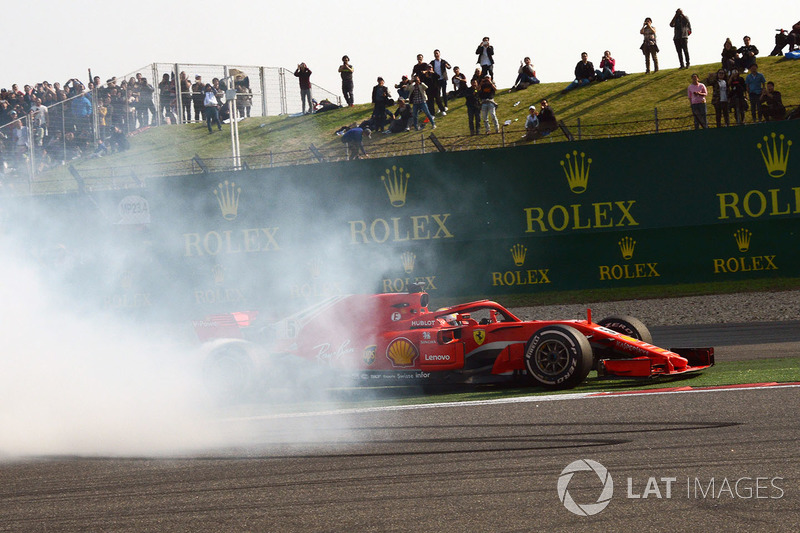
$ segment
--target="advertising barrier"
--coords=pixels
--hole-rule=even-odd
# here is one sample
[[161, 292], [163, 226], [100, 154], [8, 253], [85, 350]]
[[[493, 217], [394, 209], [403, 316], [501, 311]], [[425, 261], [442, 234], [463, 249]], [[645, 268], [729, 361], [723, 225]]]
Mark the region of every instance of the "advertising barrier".
[[800, 266], [800, 171], [792, 147], [800, 136], [797, 122], [785, 121], [740, 127], [478, 151], [443, 153], [156, 179], [141, 189], [59, 197], [18, 198], [4, 204], [4, 225], [19, 227], [23, 219], [29, 239], [44, 248], [60, 246], [79, 258], [82, 272], [70, 272], [83, 288], [107, 307], [123, 309], [178, 309], [190, 315], [250, 308], [299, 308], [330, 295], [349, 292], [400, 292], [419, 282], [434, 296], [495, 297], [503, 294], [799, 276]]

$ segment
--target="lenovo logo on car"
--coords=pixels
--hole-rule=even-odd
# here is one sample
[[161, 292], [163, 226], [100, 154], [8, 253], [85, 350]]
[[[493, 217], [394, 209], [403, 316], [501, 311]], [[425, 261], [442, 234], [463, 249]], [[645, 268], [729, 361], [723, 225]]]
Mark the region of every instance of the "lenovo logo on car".
[[451, 355], [447, 354], [439, 355], [441, 354], [423, 354], [423, 362], [451, 362], [452, 360]]

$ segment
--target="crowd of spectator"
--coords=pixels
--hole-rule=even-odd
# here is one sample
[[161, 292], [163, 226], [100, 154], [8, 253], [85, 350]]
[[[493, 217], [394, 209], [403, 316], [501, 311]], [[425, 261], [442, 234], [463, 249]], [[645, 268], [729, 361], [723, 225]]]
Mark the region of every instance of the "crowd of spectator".
[[[43, 82], [21, 88], [16, 84], [0, 92], [0, 158], [3, 170], [23, 167], [32, 154], [39, 170], [87, 155], [98, 157], [128, 148], [127, 133], [159, 123], [170, 124], [180, 121], [205, 121], [210, 132], [230, 118], [223, 96], [228, 88], [224, 80], [215, 78], [206, 83], [199, 74], [192, 80], [186, 72], [180, 72], [177, 81], [174, 74], [164, 74], [155, 87], [141, 73], [122, 81], [112, 77], [104, 83], [95, 75], [86, 86], [76, 77], [62, 84]], [[495, 52], [489, 38], [484, 36], [476, 49], [476, 67], [471, 79], [457, 66], [452, 66], [436, 49], [430, 62], [420, 53], [409, 74], [393, 85], [398, 97], [396, 102], [383, 78], [379, 77], [371, 95], [373, 116], [359, 125], [372, 131], [395, 133], [426, 127], [436, 128], [436, 115], [447, 116], [449, 99], [465, 98], [469, 130], [472, 135], [499, 131], [494, 74]], [[744, 35], [742, 47], [735, 47], [729, 38], [723, 44], [720, 70], [709, 75], [702, 84], [699, 74], [688, 92], [696, 127], [706, 127], [705, 108], [707, 85], [713, 92], [711, 102], [715, 109], [717, 125], [728, 125], [731, 111], [737, 124], [744, 124], [747, 108], [753, 121], [780, 119], [786, 114], [779, 91], [759, 73], [756, 61], [760, 50]], [[606, 49], [596, 70], [585, 51], [575, 68], [575, 78], [562, 93], [599, 81], [603, 81], [623, 76], [610, 52]], [[690, 67], [688, 40], [693, 31], [689, 19], [679, 8], [670, 23], [681, 70]], [[557, 127], [552, 109], [540, 100], [540, 111], [530, 105], [525, 138], [545, 135]], [[648, 16], [640, 30], [646, 73], [659, 70], [656, 27]], [[236, 93], [235, 112], [240, 118], [249, 117], [253, 98], [248, 76], [231, 68], [231, 77]], [[301, 62], [294, 74], [299, 80], [303, 115], [339, 106], [322, 106], [312, 98], [309, 66]], [[524, 57], [511, 90], [522, 90], [540, 82], [530, 57]], [[792, 51], [800, 45], [800, 25], [799, 21], [790, 31], [780, 30], [771, 55], [779, 55], [786, 46]], [[352, 107], [354, 68], [346, 54], [338, 68], [346, 104]]]

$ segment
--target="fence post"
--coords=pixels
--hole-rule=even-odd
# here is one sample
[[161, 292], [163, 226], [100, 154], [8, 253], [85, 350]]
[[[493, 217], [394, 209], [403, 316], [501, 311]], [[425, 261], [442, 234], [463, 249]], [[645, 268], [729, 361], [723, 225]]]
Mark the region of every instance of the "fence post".
[[154, 90], [155, 106], [156, 111], [155, 116], [157, 126], [162, 126], [161, 111], [160, 91], [158, 85], [161, 82], [158, 78], [158, 72], [157, 63], [151, 64], [152, 80], [151, 84]]
[[505, 124], [504, 124], [502, 125], [501, 126], [501, 146], [504, 147], [506, 146], [505, 141]]
[[268, 116], [267, 111], [266, 83], [265, 76], [265, 72], [264, 67], [259, 67], [259, 73], [261, 93], [262, 105], [262, 117]]
[[288, 114], [288, 110], [286, 98], [286, 93], [285, 70], [282, 66], [279, 69], [279, 94], [281, 114]]
[[578, 140], [581, 140], [582, 133], [581, 128], [581, 122], [580, 118], [577, 118], [577, 136]]
[[658, 133], [659, 131], [659, 127], [658, 110], [656, 106], [654, 109], [655, 128], [655, 132]]
[[183, 105], [182, 103], [183, 97], [180, 77], [179, 74], [179, 64], [175, 63], [174, 66], [176, 95], [176, 104], [177, 124], [184, 124], [183, 109]]
[[425, 151], [425, 143], [424, 134], [420, 133], [421, 143], [421, 153], [423, 154], [427, 153]]

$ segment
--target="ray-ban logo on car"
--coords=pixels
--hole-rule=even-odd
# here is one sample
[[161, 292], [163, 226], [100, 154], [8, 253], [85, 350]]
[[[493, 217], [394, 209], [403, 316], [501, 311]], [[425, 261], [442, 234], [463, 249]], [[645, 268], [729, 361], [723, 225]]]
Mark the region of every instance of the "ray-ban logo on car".
[[[569, 464], [562, 471], [558, 479], [557, 488], [559, 499], [568, 511], [580, 516], [589, 516], [597, 514], [604, 510], [609, 503], [613, 495], [613, 481], [611, 476], [603, 465], [590, 459], [580, 459]], [[595, 503], [579, 503], [574, 500], [568, 489], [573, 476], [579, 472], [593, 472], [599, 479], [602, 488]]]

